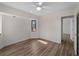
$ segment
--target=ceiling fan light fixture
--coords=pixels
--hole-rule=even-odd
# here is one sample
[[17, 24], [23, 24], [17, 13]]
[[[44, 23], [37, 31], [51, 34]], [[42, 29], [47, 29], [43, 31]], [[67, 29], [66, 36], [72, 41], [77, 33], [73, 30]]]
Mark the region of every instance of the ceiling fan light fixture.
[[44, 2], [39, 2], [37, 3], [41, 6], [43, 3]]
[[43, 8], [40, 7], [35, 8], [38, 10], [36, 11], [39, 11]]

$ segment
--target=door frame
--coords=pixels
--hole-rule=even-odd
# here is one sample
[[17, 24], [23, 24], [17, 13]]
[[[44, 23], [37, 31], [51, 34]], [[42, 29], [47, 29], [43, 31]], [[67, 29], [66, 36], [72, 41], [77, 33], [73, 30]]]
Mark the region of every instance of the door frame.
[[76, 43], [77, 41], [76, 45], [77, 43], [77, 51], [76, 49], [77, 53], [77, 57], [78, 55], [78, 20], [79, 22], [78, 18], [79, 14], [78, 12], [76, 19], [77, 19], [76, 24], [77, 22], [77, 27], [76, 32], [77, 30], [77, 38]]
[[62, 16], [61, 19], [61, 43], [63, 40], [63, 19], [70, 18], [74, 18], [74, 15], [70, 15], [68, 16]]

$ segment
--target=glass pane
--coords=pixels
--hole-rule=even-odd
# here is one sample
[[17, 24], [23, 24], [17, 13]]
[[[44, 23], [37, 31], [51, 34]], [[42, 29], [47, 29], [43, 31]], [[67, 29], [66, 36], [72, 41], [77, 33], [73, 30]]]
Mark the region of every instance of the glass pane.
[[31, 28], [32, 32], [36, 32], [36, 20], [32, 20], [31, 23]]

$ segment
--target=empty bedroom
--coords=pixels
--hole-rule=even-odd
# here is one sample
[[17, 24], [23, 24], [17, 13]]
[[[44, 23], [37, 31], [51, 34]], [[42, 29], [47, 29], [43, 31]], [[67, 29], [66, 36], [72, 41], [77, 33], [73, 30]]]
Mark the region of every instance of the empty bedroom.
[[79, 37], [78, 33], [79, 27], [78, 23], [79, 25], [78, 19], [79, 21], [79, 2], [0, 2], [0, 56], [74, 56], [79, 55]]

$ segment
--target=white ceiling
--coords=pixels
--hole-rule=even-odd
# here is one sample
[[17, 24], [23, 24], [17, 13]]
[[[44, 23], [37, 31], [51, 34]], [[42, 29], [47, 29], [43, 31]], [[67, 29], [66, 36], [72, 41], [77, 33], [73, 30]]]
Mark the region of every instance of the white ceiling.
[[11, 7], [22, 10], [22, 11], [29, 12], [36, 15], [44, 15], [51, 12], [61, 11], [59, 10], [63, 11], [62, 10], [75, 9], [78, 3], [79, 2], [44, 2], [43, 8], [44, 7], [46, 7], [41, 10], [42, 11], [38, 11], [37, 12], [36, 7], [32, 6], [36, 3], [34, 2], [3, 2], [1, 3]]

